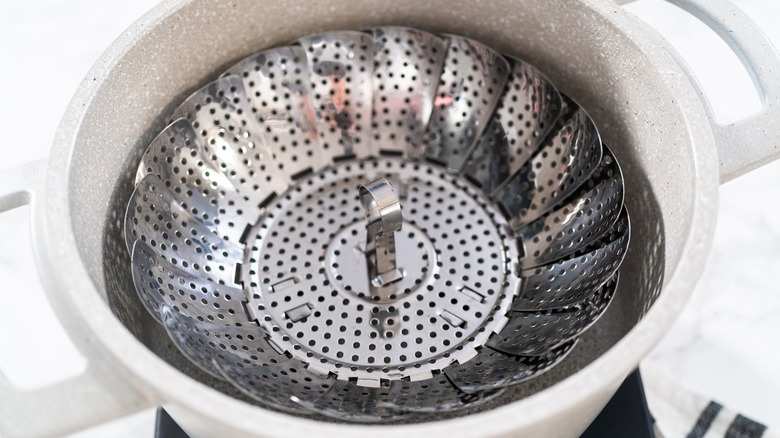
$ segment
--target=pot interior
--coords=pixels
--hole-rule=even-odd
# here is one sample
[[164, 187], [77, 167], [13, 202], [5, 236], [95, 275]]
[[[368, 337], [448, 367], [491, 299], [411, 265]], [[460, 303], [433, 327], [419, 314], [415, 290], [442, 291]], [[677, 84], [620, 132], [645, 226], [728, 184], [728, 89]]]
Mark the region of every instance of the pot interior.
[[[576, 100], [592, 115], [606, 144], [614, 151], [622, 166], [626, 184], [626, 203], [632, 216], [632, 242], [621, 272], [620, 286], [612, 306], [563, 363], [542, 376], [511, 389], [478, 409], [487, 409], [533, 394], [577, 372], [615, 344], [641, 319], [661, 293], [665, 279], [677, 263], [692, 217], [695, 172], [691, 140], [676, 100], [649, 58], [605, 17], [620, 9], [609, 2], [557, 0], [473, 2], [469, 1], [321, 2], [316, 6], [292, 1], [260, 2], [245, 0], [218, 3], [198, 0], [186, 3], [144, 31], [127, 52], [104, 58], [91, 76], [99, 83], [86, 107], [74, 142], [68, 188], [73, 227], [80, 253], [95, 285], [120, 321], [150, 350], [186, 374], [229, 395], [252, 402], [229, 385], [213, 379], [190, 364], [170, 342], [162, 327], [145, 311], [134, 290], [122, 229], [124, 211], [133, 187], [133, 177], [141, 155], [176, 105], [235, 61], [247, 55], [317, 31], [355, 29], [381, 25], [407, 25], [438, 33], [452, 33], [474, 38], [502, 52], [534, 64], [561, 90]], [[448, 418], [437, 413], [436, 419]]]

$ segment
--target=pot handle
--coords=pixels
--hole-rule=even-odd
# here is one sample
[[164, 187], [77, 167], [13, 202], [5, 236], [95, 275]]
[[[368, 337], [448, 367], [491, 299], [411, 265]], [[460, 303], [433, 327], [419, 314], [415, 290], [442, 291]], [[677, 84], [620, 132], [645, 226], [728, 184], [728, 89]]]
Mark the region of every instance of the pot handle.
[[720, 181], [724, 183], [768, 163], [780, 158], [780, 54], [759, 27], [743, 12], [728, 0], [666, 0], [690, 13], [707, 25], [721, 37], [736, 54], [750, 76], [761, 100], [762, 108], [758, 113], [733, 124], [723, 125], [716, 121], [708, 101], [704, 98], [718, 146], [720, 165]]
[[[692, 82], [697, 88], [708, 113], [718, 149], [720, 165], [720, 182], [724, 183], [766, 164], [780, 158], [780, 55], [768, 38], [750, 18], [729, 0], [665, 0], [693, 15], [713, 30], [720, 38], [724, 40], [742, 63], [758, 92], [763, 107], [759, 112], [740, 121], [726, 125], [720, 124], [715, 118], [711, 107], [692, 72], [686, 67]], [[632, 0], [616, 0], [620, 4], [627, 3]]]
[[[104, 361], [100, 360], [100, 355], [88, 336], [82, 335], [70, 337], [80, 352], [87, 360], [87, 366], [81, 374], [45, 387], [28, 390], [17, 388], [0, 373], [0, 436], [5, 438], [18, 437], [37, 437], [60, 436], [136, 412], [156, 404], [140, 393]], [[0, 213], [30, 204], [32, 221], [39, 220], [42, 216], [44, 179], [47, 159], [45, 159], [0, 172]], [[32, 226], [33, 242], [42, 236], [35, 232], [43, 227]], [[39, 267], [44, 260], [42, 254], [35, 254]], [[53, 291], [56, 286], [49, 284], [47, 290]]]

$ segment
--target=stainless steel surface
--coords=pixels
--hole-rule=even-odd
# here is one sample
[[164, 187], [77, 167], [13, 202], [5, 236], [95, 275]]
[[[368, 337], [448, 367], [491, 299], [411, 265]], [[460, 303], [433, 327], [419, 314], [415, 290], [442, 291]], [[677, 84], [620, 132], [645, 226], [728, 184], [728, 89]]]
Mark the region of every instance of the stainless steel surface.
[[[164, 184], [167, 189], [181, 195], [179, 199], [185, 209], [196, 212], [206, 219], [207, 226], [215, 228], [221, 235], [230, 236], [231, 240], [237, 242], [241, 232], [235, 225], [241, 215], [250, 213], [251, 205], [241, 193], [240, 181], [230, 175], [239, 175], [246, 179], [250, 178], [251, 169], [240, 167], [229, 174], [219, 169], [235, 161], [236, 150], [242, 146], [234, 145], [229, 139], [216, 135], [201, 139], [188, 119], [179, 119], [170, 125], [153, 140], [143, 157], [136, 176], [136, 184], [141, 182], [147, 174], [153, 174]], [[216, 161], [212, 161], [212, 156], [220, 157]]]
[[332, 159], [357, 154], [358, 159], [377, 154], [375, 143], [371, 141], [371, 113], [373, 105], [373, 40], [370, 35], [362, 32], [344, 32], [323, 33], [306, 37], [297, 41], [305, 51], [310, 74], [312, 99], [317, 116], [320, 145], [325, 153]]
[[431, 118], [427, 128], [425, 143], [425, 155], [443, 164], [450, 171], [459, 172], [468, 159], [474, 144], [481, 135], [497, 104], [505, 85], [510, 64], [502, 55], [490, 48], [471, 39], [455, 36], [447, 36], [444, 41], [448, 48], [435, 99]]
[[198, 214], [188, 209], [174, 197], [173, 192], [167, 190], [164, 183], [154, 174], [149, 174], [137, 185], [128, 205], [125, 221], [125, 241], [130, 251], [134, 242], [140, 240], [153, 247], [160, 256], [189, 273], [222, 284], [233, 284], [236, 263], [242, 258], [243, 249], [215, 234], [208, 224], [209, 218], [202, 219]]
[[577, 337], [602, 315], [616, 290], [615, 274], [628, 246], [628, 218], [617, 219], [623, 203], [623, 179], [613, 154], [604, 152], [592, 119], [526, 63], [507, 58], [475, 40], [451, 35], [440, 37], [410, 28], [374, 28], [369, 32], [320, 33], [249, 57], [197, 92], [174, 111], [171, 124], [152, 143], [141, 160], [126, 218], [126, 245], [133, 250], [133, 278], [142, 301], [186, 357], [210, 375], [222, 378], [259, 402], [284, 411], [362, 422], [391, 421], [478, 405], [558, 364], [572, 349]]
[[421, 30], [399, 27], [383, 27], [370, 30], [374, 40], [374, 53], [372, 131], [373, 143], [378, 145], [380, 151], [388, 151], [414, 157], [419, 156], [425, 130], [431, 115], [447, 49], [446, 43], [441, 38]]
[[486, 193], [492, 193], [511, 176], [517, 172], [536, 151], [540, 142], [544, 140], [548, 132], [553, 128], [562, 108], [561, 96], [555, 87], [539, 72], [529, 65], [518, 60], [509, 58], [510, 73], [504, 92], [492, 117], [474, 149], [464, 170], [466, 175], [480, 184]]
[[540, 356], [573, 339], [592, 325], [601, 314], [605, 311], [611, 300], [617, 287], [618, 280], [617, 276], [613, 276], [597, 290], [576, 305], [539, 312], [518, 311], [512, 314], [510, 320], [505, 329], [500, 335], [491, 339], [488, 346], [496, 350], [509, 354], [523, 356]]
[[570, 201], [562, 204], [542, 218], [536, 220], [517, 232], [523, 241], [526, 255], [522, 260], [522, 267], [526, 269], [546, 264], [564, 257], [600, 237], [617, 219], [623, 204], [624, 192], [623, 178], [617, 162], [609, 149], [603, 144], [603, 154], [601, 163], [589, 180], [571, 197]]
[[396, 290], [387, 287], [392, 283], [402, 279], [404, 274], [397, 267], [396, 241], [395, 233], [402, 230], [403, 218], [399, 199], [393, 188], [385, 178], [381, 178], [359, 187], [359, 193], [360, 201], [366, 216], [366, 242], [364, 248], [368, 269], [369, 287], [372, 297], [378, 301], [387, 301]]
[[583, 109], [571, 106], [542, 148], [503, 186], [495, 196], [511, 216], [513, 226], [520, 227], [542, 216], [557, 204], [563, 201], [586, 180], [600, 163], [602, 151], [600, 138], [593, 122]]
[[551, 309], [574, 305], [581, 301], [585, 300], [617, 271], [624, 259], [630, 238], [630, 224], [628, 214], [624, 208], [618, 219], [598, 240], [582, 247], [571, 255], [544, 266], [523, 270], [522, 275], [524, 279], [523, 292], [513, 304], [513, 310], [520, 311]]
[[[509, 237], [506, 219], [476, 188], [436, 165], [423, 162], [409, 162], [398, 156], [355, 162], [345, 162], [302, 180], [298, 188], [268, 207], [268, 216], [254, 227], [247, 240], [253, 244], [244, 263], [242, 284], [248, 289], [249, 309], [273, 342], [292, 355], [342, 378], [358, 379], [360, 385], [373, 386], [380, 380], [427, 379], [457, 359], [466, 360], [506, 322], [504, 316], [521, 285], [515, 261], [520, 257], [515, 239]], [[365, 214], [356, 188], [381, 177], [401, 187], [404, 221], [402, 231], [396, 233], [398, 269], [405, 273], [402, 279], [386, 286], [386, 301], [372, 295], [365, 250], [367, 235]]]
[[[220, 235], [236, 245], [244, 230], [243, 223], [256, 221], [260, 213], [257, 207], [267, 199], [285, 190], [287, 186], [287, 175], [275, 169], [266, 167], [273, 156], [266, 136], [261, 135], [263, 129], [252, 116], [241, 80], [235, 76], [227, 76], [205, 86], [192, 95], [175, 110], [172, 119], [181, 121], [175, 122], [160, 135], [144, 155], [143, 162], [139, 167], [139, 175], [149, 161], [170, 170], [165, 174], [158, 172], [161, 179], [172, 192], [190, 195], [184, 201], [196, 204], [187, 209], [203, 219], [205, 225], [214, 229]], [[169, 137], [167, 146], [165, 132], [172, 129], [183, 130], [184, 138]], [[170, 160], [170, 154], [181, 156], [175, 163]], [[171, 173], [176, 174], [174, 179], [163, 179]], [[204, 210], [192, 210], [205, 204]], [[189, 152], [189, 157], [181, 155]]]
[[242, 289], [205, 280], [199, 276], [184, 271], [158, 254], [158, 252], [141, 240], [136, 240], [132, 252], [132, 263], [134, 283], [141, 299], [153, 315], [160, 320], [159, 306], [164, 305], [181, 315], [209, 323], [240, 326], [247, 323], [243, 304], [247, 300]]
[[248, 96], [251, 112], [244, 110], [246, 118], [253, 117], [258, 123], [257, 135], [270, 147], [274, 160], [263, 164], [276, 164], [281, 172], [290, 180], [306, 173], [319, 170], [328, 163], [329, 159], [320, 144], [314, 105], [311, 98], [310, 73], [305, 52], [302, 47], [294, 45], [277, 48], [250, 56], [229, 69], [225, 74], [239, 76], [243, 82], [245, 93], [238, 98], [243, 102]]
[[576, 344], [578, 340], [573, 340], [550, 350], [546, 354], [539, 356], [522, 356], [508, 355], [487, 346], [472, 360], [462, 365], [450, 368], [446, 372], [449, 379], [465, 393], [478, 393], [482, 391], [510, 386], [523, 381], [556, 365], [563, 359]]

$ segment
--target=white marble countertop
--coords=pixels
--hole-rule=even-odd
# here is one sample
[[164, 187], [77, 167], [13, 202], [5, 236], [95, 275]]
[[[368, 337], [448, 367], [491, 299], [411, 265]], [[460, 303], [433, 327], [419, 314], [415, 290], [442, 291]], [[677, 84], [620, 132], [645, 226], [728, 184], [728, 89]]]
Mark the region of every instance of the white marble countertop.
[[[780, 185], [780, 163], [774, 163], [722, 187], [717, 232], [712, 252], [702, 279], [678, 322], [642, 365], [652, 375], [665, 375], [696, 392], [710, 397], [775, 429], [780, 429], [780, 350], [776, 337], [780, 330], [780, 295], [774, 275], [780, 271], [780, 208], [777, 202]], [[110, 2], [95, 0], [31, 0], [23, 2], [0, 1], [0, 82], [5, 84], [0, 112], [0, 130], [3, 134], [1, 170], [46, 156], [59, 121], [74, 90], [98, 55], [129, 25], [157, 2], [153, 0]], [[0, 369], [17, 383], [26, 387], [42, 385], [79, 370], [83, 363], [71, 349], [37, 282], [28, 241], [26, 211], [14, 211], [0, 216], [0, 275], [4, 283], [4, 305], [0, 307]], [[660, 28], [697, 70], [723, 120], [736, 120], [754, 101], [744, 86], [735, 85], [730, 75], [739, 74], [739, 68], [724, 67], [723, 58], [699, 42], [696, 29], [659, 10], [651, 1], [629, 7]], [[152, 410], [80, 433], [77, 437], [125, 437], [152, 436], [154, 414]], [[733, 0], [761, 25], [780, 48], [780, 2], [769, 0]], [[47, 365], [54, 357], [61, 366], [56, 370]], [[35, 319], [28, 318], [34, 308]]]

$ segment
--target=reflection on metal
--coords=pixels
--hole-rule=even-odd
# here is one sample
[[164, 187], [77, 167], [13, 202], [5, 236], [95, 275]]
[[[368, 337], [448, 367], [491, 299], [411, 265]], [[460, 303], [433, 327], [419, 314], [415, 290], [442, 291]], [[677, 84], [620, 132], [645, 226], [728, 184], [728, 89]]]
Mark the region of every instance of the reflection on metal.
[[396, 257], [395, 231], [401, 231], [403, 220], [399, 198], [387, 179], [381, 178], [359, 187], [359, 193], [361, 204], [364, 209], [367, 223], [366, 228], [367, 237], [365, 250], [372, 295], [377, 296], [382, 300], [386, 299], [384, 286], [400, 280], [404, 274], [397, 268]]
[[171, 340], [189, 361], [264, 405], [295, 414], [318, 414], [353, 422], [380, 422], [406, 417], [412, 421], [478, 405], [560, 363], [574, 347], [579, 337], [603, 314], [616, 291], [618, 272], [630, 238], [621, 172], [615, 156], [604, 146], [589, 115], [531, 66], [467, 38], [400, 27], [380, 27], [366, 31], [325, 32], [249, 56], [182, 102], [141, 158], [124, 220], [126, 245], [132, 256], [130, 273], [143, 306], [164, 326]]

